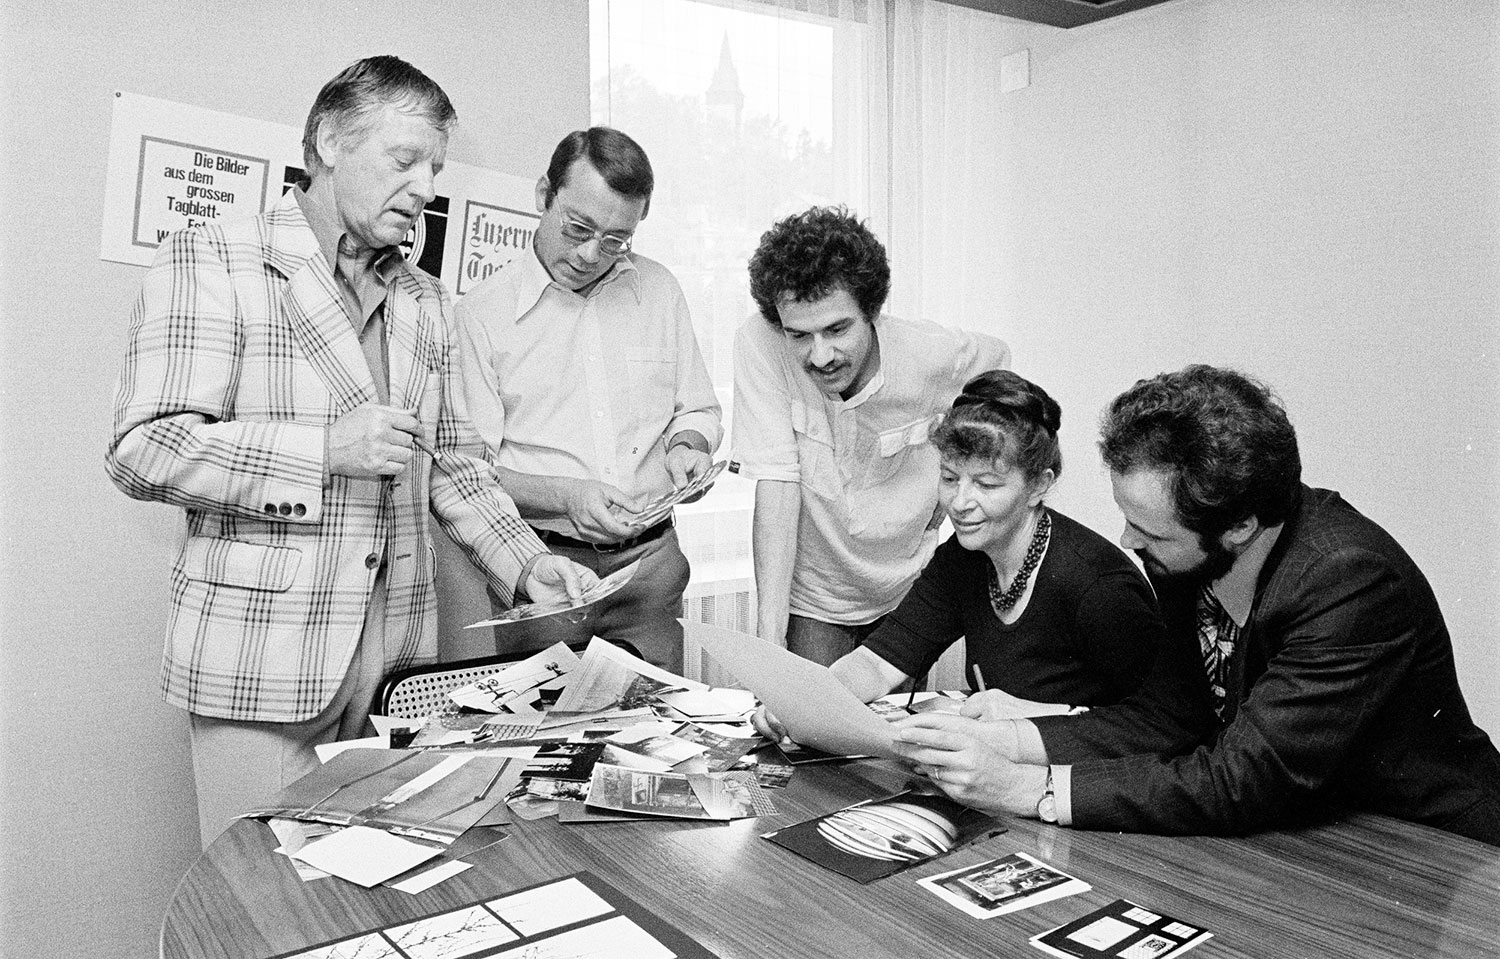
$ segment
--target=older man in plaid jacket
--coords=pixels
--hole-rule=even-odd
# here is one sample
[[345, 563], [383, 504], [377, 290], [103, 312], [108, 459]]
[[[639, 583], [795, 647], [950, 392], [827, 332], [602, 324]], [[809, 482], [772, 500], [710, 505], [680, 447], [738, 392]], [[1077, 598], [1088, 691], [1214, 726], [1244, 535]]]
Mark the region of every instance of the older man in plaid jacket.
[[482, 445], [457, 404], [458, 370], [450, 349], [450, 302], [440, 283], [403, 259], [398, 246], [429, 201], [456, 114], [440, 86], [395, 57], [373, 57], [352, 65], [323, 87], [308, 119], [303, 143], [309, 179], [261, 217], [178, 232], [164, 241], [134, 306], [107, 467], [127, 495], [184, 507], [188, 529], [172, 571], [172, 606], [161, 674], [166, 700], [189, 711], [204, 845], [233, 817], [316, 766], [314, 744], [361, 734], [374, 690], [387, 670], [436, 658], [434, 563], [427, 524], [429, 507], [508, 602], [521, 590], [538, 601], [577, 595], [594, 576], [545, 550], [482, 460]]

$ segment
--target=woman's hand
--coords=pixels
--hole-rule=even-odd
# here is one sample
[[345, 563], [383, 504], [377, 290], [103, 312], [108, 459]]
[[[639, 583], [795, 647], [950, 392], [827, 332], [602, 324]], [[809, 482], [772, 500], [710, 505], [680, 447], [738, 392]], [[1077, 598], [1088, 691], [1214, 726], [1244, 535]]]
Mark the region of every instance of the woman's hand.
[[788, 736], [787, 730], [764, 705], [759, 705], [751, 718], [752, 725], [758, 733], [774, 743], [779, 743]]
[[1001, 690], [993, 689], [975, 693], [969, 696], [959, 711], [960, 716], [987, 722], [1054, 715], [1066, 715], [1072, 708], [1065, 704], [1047, 703], [1032, 701], [1013, 696]]

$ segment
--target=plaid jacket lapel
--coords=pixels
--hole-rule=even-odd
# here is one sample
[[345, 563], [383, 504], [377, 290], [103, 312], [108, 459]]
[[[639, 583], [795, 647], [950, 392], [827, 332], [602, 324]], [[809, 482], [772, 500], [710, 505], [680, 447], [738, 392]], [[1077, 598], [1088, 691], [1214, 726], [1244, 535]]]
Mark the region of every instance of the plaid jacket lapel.
[[316, 370], [333, 398], [330, 419], [377, 399], [374, 382], [330, 267], [317, 247], [317, 241], [293, 195], [289, 192], [267, 217], [265, 252], [267, 263], [288, 279], [281, 308], [307, 360]]
[[289, 324], [306, 357], [324, 382], [333, 398], [331, 417], [335, 418], [363, 404], [377, 401], [377, 395], [372, 375], [336, 286], [331, 270], [319, 254], [308, 260], [301, 270], [290, 277], [283, 304]]
[[386, 301], [386, 322], [389, 347], [391, 405], [408, 410], [418, 410], [437, 363], [433, 345], [439, 341], [434, 334], [431, 317], [419, 298], [421, 286], [409, 270], [403, 269], [398, 272]]

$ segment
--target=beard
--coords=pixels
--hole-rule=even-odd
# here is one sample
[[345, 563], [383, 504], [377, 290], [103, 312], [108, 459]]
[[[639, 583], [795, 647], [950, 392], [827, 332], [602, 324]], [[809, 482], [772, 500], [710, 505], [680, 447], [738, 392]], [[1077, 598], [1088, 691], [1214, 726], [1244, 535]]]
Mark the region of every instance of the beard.
[[1205, 553], [1204, 557], [1191, 568], [1184, 570], [1170, 570], [1141, 549], [1135, 551], [1153, 580], [1169, 583], [1190, 582], [1200, 584], [1217, 581], [1229, 571], [1239, 554], [1227, 548], [1217, 537], [1211, 538], [1203, 534], [1200, 538], [1200, 547]]

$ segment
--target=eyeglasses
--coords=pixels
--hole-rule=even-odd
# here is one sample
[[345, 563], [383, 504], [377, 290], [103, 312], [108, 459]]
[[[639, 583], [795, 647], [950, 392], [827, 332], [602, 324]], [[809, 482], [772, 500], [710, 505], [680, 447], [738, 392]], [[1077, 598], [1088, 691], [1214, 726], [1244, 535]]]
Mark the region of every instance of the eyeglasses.
[[561, 234], [568, 240], [576, 245], [583, 245], [597, 238], [601, 252], [612, 257], [622, 256], [630, 251], [633, 240], [633, 235], [620, 236], [604, 233], [578, 221], [565, 216], [561, 226]]

